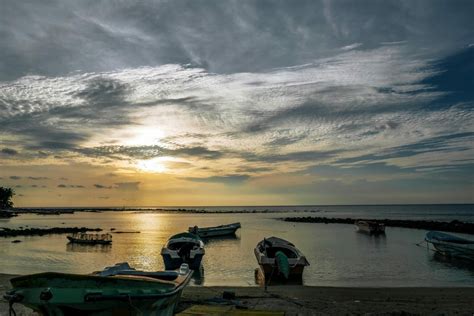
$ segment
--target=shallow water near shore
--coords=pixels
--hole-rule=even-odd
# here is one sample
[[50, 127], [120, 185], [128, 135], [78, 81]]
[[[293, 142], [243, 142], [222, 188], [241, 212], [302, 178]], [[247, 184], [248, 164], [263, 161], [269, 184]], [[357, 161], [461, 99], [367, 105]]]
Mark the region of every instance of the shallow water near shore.
[[[51, 271], [78, 273], [88, 273], [125, 260], [137, 269], [152, 270], [162, 270], [164, 265], [159, 251], [170, 235], [186, 230], [190, 226], [212, 226], [240, 221], [242, 225], [235, 238], [223, 238], [206, 241], [206, 254], [203, 260], [203, 271], [193, 279], [193, 285], [256, 286], [254, 269], [258, 267], [252, 250], [263, 237], [276, 236], [290, 240], [305, 254], [311, 264], [304, 272], [304, 284], [318, 286], [367, 286], [371, 287], [394, 286], [474, 286], [474, 266], [468, 263], [444, 259], [425, 248], [415, 245], [424, 239], [425, 230], [387, 228], [385, 236], [373, 236], [357, 233], [353, 225], [333, 224], [291, 223], [275, 219], [287, 216], [307, 216], [393, 218], [402, 218], [401, 214], [395, 215], [375, 213], [356, 216], [349, 210], [335, 211], [329, 207], [318, 207], [318, 213], [294, 212], [234, 214], [192, 214], [126, 211], [118, 212], [77, 212], [73, 214], [47, 215], [23, 214], [17, 217], [0, 220], [0, 227], [72, 227], [76, 226], [99, 227], [107, 231], [114, 227], [117, 231], [140, 231], [140, 234], [113, 234], [112, 246], [88, 246], [68, 244], [65, 235], [56, 235], [4, 238], [0, 238], [0, 273], [23, 274]], [[416, 220], [417, 215], [424, 219], [473, 221], [472, 206], [458, 209], [457, 217], [452, 217], [450, 211], [438, 210], [428, 215], [421, 209], [408, 217]], [[15, 239], [20, 239], [22, 243], [10, 243]]]

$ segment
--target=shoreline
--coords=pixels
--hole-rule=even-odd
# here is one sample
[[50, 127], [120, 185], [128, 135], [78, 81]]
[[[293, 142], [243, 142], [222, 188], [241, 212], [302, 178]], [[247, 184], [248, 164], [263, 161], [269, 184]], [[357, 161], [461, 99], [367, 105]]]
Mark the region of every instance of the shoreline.
[[[466, 287], [422, 287], [370, 288], [342, 287], [292, 286], [269, 286], [266, 293], [262, 287], [196, 286], [189, 286], [185, 288], [176, 312], [180, 312], [194, 305], [208, 305], [212, 299], [217, 297], [222, 298], [223, 291], [230, 291], [235, 293], [237, 302], [245, 307], [263, 310], [283, 311], [288, 315], [331, 315], [335, 314], [354, 315], [366, 314], [375, 315], [428, 315], [432, 314], [445, 315], [471, 315], [474, 311], [474, 288]], [[9, 279], [16, 275], [0, 274], [0, 289], [1, 295], [10, 288]], [[14, 304], [18, 316], [24, 316], [37, 315], [29, 309], [19, 304]], [[8, 315], [8, 303], [2, 298], [0, 302], [0, 315]]]

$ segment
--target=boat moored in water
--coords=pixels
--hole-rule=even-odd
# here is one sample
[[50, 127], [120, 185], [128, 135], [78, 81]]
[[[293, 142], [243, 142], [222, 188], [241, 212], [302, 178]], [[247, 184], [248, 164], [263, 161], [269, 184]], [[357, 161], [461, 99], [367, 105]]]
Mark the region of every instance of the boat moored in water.
[[178, 268], [183, 263], [187, 263], [191, 269], [195, 270], [199, 269], [203, 257], [205, 253], [204, 244], [200, 237], [194, 234], [185, 232], [171, 236], [161, 251], [166, 270], [170, 270]]
[[211, 227], [201, 227], [195, 226], [193, 227], [189, 227], [188, 231], [201, 237], [204, 238], [223, 236], [234, 235], [237, 229], [241, 228], [241, 226], [240, 222], [236, 222], [238, 223], [235, 223], [223, 225]]
[[92, 245], [99, 244], [111, 244], [112, 240], [112, 235], [107, 233], [105, 234], [94, 234], [80, 233], [76, 233], [69, 236], [67, 236], [67, 238], [71, 243], [86, 244]]
[[385, 225], [376, 221], [359, 220], [355, 222], [356, 228], [357, 226], [358, 231], [363, 232], [370, 234], [384, 234], [385, 232]]
[[429, 231], [425, 237], [425, 241], [432, 244], [436, 251], [441, 254], [448, 257], [454, 257], [463, 259], [474, 260], [474, 241], [448, 234], [440, 232], [434, 231]]
[[126, 263], [122, 263], [90, 275], [69, 274], [49, 272], [22, 276], [11, 279], [12, 289], [3, 296], [12, 304], [19, 303], [28, 307], [39, 313], [46, 315], [121, 315], [125, 312], [129, 315], [172, 315], [184, 288], [190, 281], [192, 272], [187, 265], [182, 265], [179, 270], [173, 271], [148, 272], [135, 270]]
[[305, 267], [309, 265], [309, 263], [305, 256], [295, 246], [295, 245], [283, 239], [275, 237], [271, 237], [269, 238], [265, 238], [257, 244], [254, 251], [257, 261], [266, 279], [272, 278], [293, 279], [301, 279]]

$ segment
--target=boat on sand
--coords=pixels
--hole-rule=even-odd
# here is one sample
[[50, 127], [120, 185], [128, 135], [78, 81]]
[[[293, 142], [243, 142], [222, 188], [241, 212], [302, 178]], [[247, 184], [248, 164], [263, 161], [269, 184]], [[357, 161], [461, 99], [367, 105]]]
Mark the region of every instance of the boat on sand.
[[19, 303], [28, 307], [41, 314], [62, 316], [68, 315], [173, 315], [174, 309], [178, 302], [183, 289], [190, 281], [192, 272], [187, 265], [182, 265], [178, 271], [147, 272], [135, 270], [126, 263], [121, 263], [90, 275], [84, 275], [49, 272], [22, 276], [11, 279], [12, 289], [3, 296], [14, 308], [12, 304]]
[[426, 234], [425, 239], [426, 242], [431, 243], [437, 252], [447, 257], [454, 257], [463, 259], [474, 260], [474, 241], [452, 235], [440, 232], [435, 231], [431, 231]]
[[257, 261], [266, 279], [276, 278], [285, 279], [301, 279], [305, 267], [309, 265], [309, 263], [305, 256], [290, 242], [280, 238], [274, 237], [265, 238], [257, 244], [254, 251]]
[[185, 232], [171, 236], [161, 251], [166, 270], [170, 270], [178, 268], [183, 263], [187, 263], [192, 270], [196, 270], [200, 267], [202, 259], [205, 253], [204, 244], [200, 237], [194, 234]]
[[357, 227], [358, 231], [370, 234], [384, 234], [385, 232], [385, 225], [376, 221], [357, 220], [355, 223], [356, 227]]
[[234, 235], [237, 229], [241, 228], [241, 226], [240, 222], [236, 222], [238, 223], [235, 223], [223, 225], [211, 227], [200, 227], [196, 226], [192, 227], [189, 227], [188, 231], [191, 233], [195, 234], [202, 238], [218, 237], [221, 236]]
[[105, 234], [94, 234], [80, 233], [76, 233], [69, 236], [67, 236], [67, 238], [71, 243], [86, 244], [91, 245], [100, 244], [104, 245], [105, 244], [111, 244], [112, 240], [112, 235], [107, 233]]

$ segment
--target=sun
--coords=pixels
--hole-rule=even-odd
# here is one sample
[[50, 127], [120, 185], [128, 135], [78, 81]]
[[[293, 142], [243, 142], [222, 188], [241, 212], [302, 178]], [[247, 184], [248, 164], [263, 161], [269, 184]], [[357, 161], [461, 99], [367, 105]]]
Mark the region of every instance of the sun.
[[137, 168], [142, 171], [156, 173], [163, 173], [167, 171], [168, 170], [165, 165], [166, 162], [172, 160], [172, 157], [156, 157], [158, 158], [154, 158], [146, 160], [139, 160], [137, 163]]

